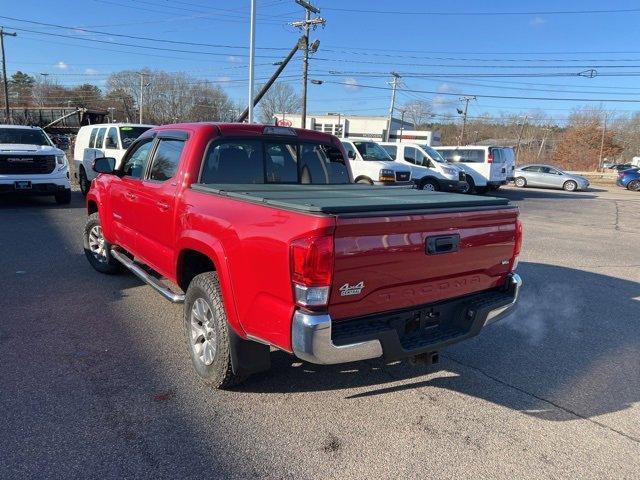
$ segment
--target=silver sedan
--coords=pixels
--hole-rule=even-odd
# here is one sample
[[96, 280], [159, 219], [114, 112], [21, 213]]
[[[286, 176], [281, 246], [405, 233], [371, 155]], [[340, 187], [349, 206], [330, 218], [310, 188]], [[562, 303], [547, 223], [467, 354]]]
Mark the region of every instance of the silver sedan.
[[518, 187], [537, 187], [563, 189], [567, 191], [586, 190], [589, 186], [589, 182], [585, 177], [565, 172], [558, 168], [548, 165], [536, 164], [534, 165], [529, 165], [516, 168], [514, 184]]

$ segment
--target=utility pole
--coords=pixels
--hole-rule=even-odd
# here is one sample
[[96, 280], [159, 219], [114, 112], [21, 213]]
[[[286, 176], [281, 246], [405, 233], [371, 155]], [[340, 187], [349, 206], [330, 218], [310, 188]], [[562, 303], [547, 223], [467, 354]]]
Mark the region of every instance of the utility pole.
[[306, 128], [307, 98], [308, 67], [309, 51], [313, 53], [318, 49], [319, 42], [317, 41], [310, 45], [310, 29], [319, 25], [325, 25], [326, 20], [320, 17], [312, 19], [310, 13], [319, 14], [320, 10], [309, 2], [304, 0], [296, 0], [296, 3], [305, 9], [305, 20], [293, 22], [290, 25], [304, 30], [304, 43], [303, 73], [302, 96], [301, 121], [301, 128]]
[[537, 154], [536, 161], [538, 161], [542, 151], [544, 147], [548, 132], [549, 132], [550, 128], [548, 127], [544, 129], [544, 134]]
[[139, 110], [139, 124], [143, 124], [143, 115], [144, 95], [144, 88], [150, 85], [150, 82], [146, 84], [144, 82], [144, 78], [147, 74], [144, 72], [137, 72], [140, 77], [140, 87]]
[[4, 31], [3, 27], [0, 27], [0, 48], [2, 56], [2, 67], [4, 90], [5, 103], [5, 107], [6, 123], [12, 123], [11, 119], [9, 101], [9, 89], [7, 76], [6, 69], [6, 57], [4, 45], [4, 37], [9, 36], [16, 37], [17, 33], [13, 32], [9, 33]]
[[523, 121], [523, 122], [519, 131], [517, 142], [516, 156], [515, 160], [517, 165], [519, 158], [519, 154], [523, 132], [527, 121], [528, 117], [529, 116], [525, 115]]
[[603, 125], [601, 138], [600, 147], [599, 158], [598, 169], [601, 170], [602, 168], [602, 162], [604, 143], [606, 128], [607, 117], [605, 112], [603, 119]]
[[463, 144], [464, 136], [466, 125], [467, 117], [468, 105], [470, 100], [474, 100], [477, 98], [474, 96], [465, 96], [460, 98], [460, 100], [465, 102], [465, 105], [463, 113], [463, 123], [460, 138], [459, 144], [461, 145]]
[[402, 109], [401, 112], [401, 124], [400, 135], [398, 141], [402, 143], [402, 139], [404, 127], [404, 119], [406, 111], [406, 109]]
[[249, 57], [250, 55], [249, 64], [249, 90], [248, 113], [248, 123], [253, 123], [254, 77], [255, 47], [255, 34], [256, 0], [251, 0], [250, 27], [250, 48]]
[[392, 119], [395, 106], [396, 94], [398, 83], [398, 79], [402, 77], [396, 72], [390, 72], [393, 78], [393, 80], [389, 83], [392, 87], [392, 95], [389, 113], [387, 124], [387, 129], [385, 137], [385, 141], [389, 142], [390, 136], [390, 132], [392, 124]]

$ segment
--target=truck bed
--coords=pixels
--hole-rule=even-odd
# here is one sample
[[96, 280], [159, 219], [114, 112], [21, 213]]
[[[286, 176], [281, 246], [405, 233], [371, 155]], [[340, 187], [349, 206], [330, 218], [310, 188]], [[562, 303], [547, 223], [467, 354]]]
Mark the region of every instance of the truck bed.
[[264, 204], [275, 207], [316, 214], [340, 215], [391, 212], [422, 211], [435, 211], [440, 212], [452, 209], [482, 209], [508, 206], [508, 200], [503, 198], [423, 191], [408, 187], [385, 187], [354, 184], [333, 185], [261, 184], [252, 185], [240, 184], [193, 184], [191, 188], [198, 191], [220, 195], [254, 203]]

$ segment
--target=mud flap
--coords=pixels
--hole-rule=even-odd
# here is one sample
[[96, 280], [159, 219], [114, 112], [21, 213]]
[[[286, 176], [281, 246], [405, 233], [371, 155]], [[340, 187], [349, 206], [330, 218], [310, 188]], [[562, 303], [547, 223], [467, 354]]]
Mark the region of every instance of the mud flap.
[[229, 343], [233, 373], [237, 375], [247, 375], [269, 370], [271, 365], [270, 358], [270, 346], [253, 341], [244, 340], [234, 332], [232, 328], [229, 328]]

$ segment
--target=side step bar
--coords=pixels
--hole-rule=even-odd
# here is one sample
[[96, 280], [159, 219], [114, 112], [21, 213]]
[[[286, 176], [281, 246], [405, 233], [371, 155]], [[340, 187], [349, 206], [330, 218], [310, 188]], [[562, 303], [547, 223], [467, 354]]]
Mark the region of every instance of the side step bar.
[[153, 288], [165, 298], [173, 303], [184, 303], [185, 298], [185, 294], [178, 294], [172, 291], [164, 285], [156, 278], [148, 273], [128, 257], [121, 252], [114, 248], [111, 248], [111, 255], [119, 262], [139, 278]]

